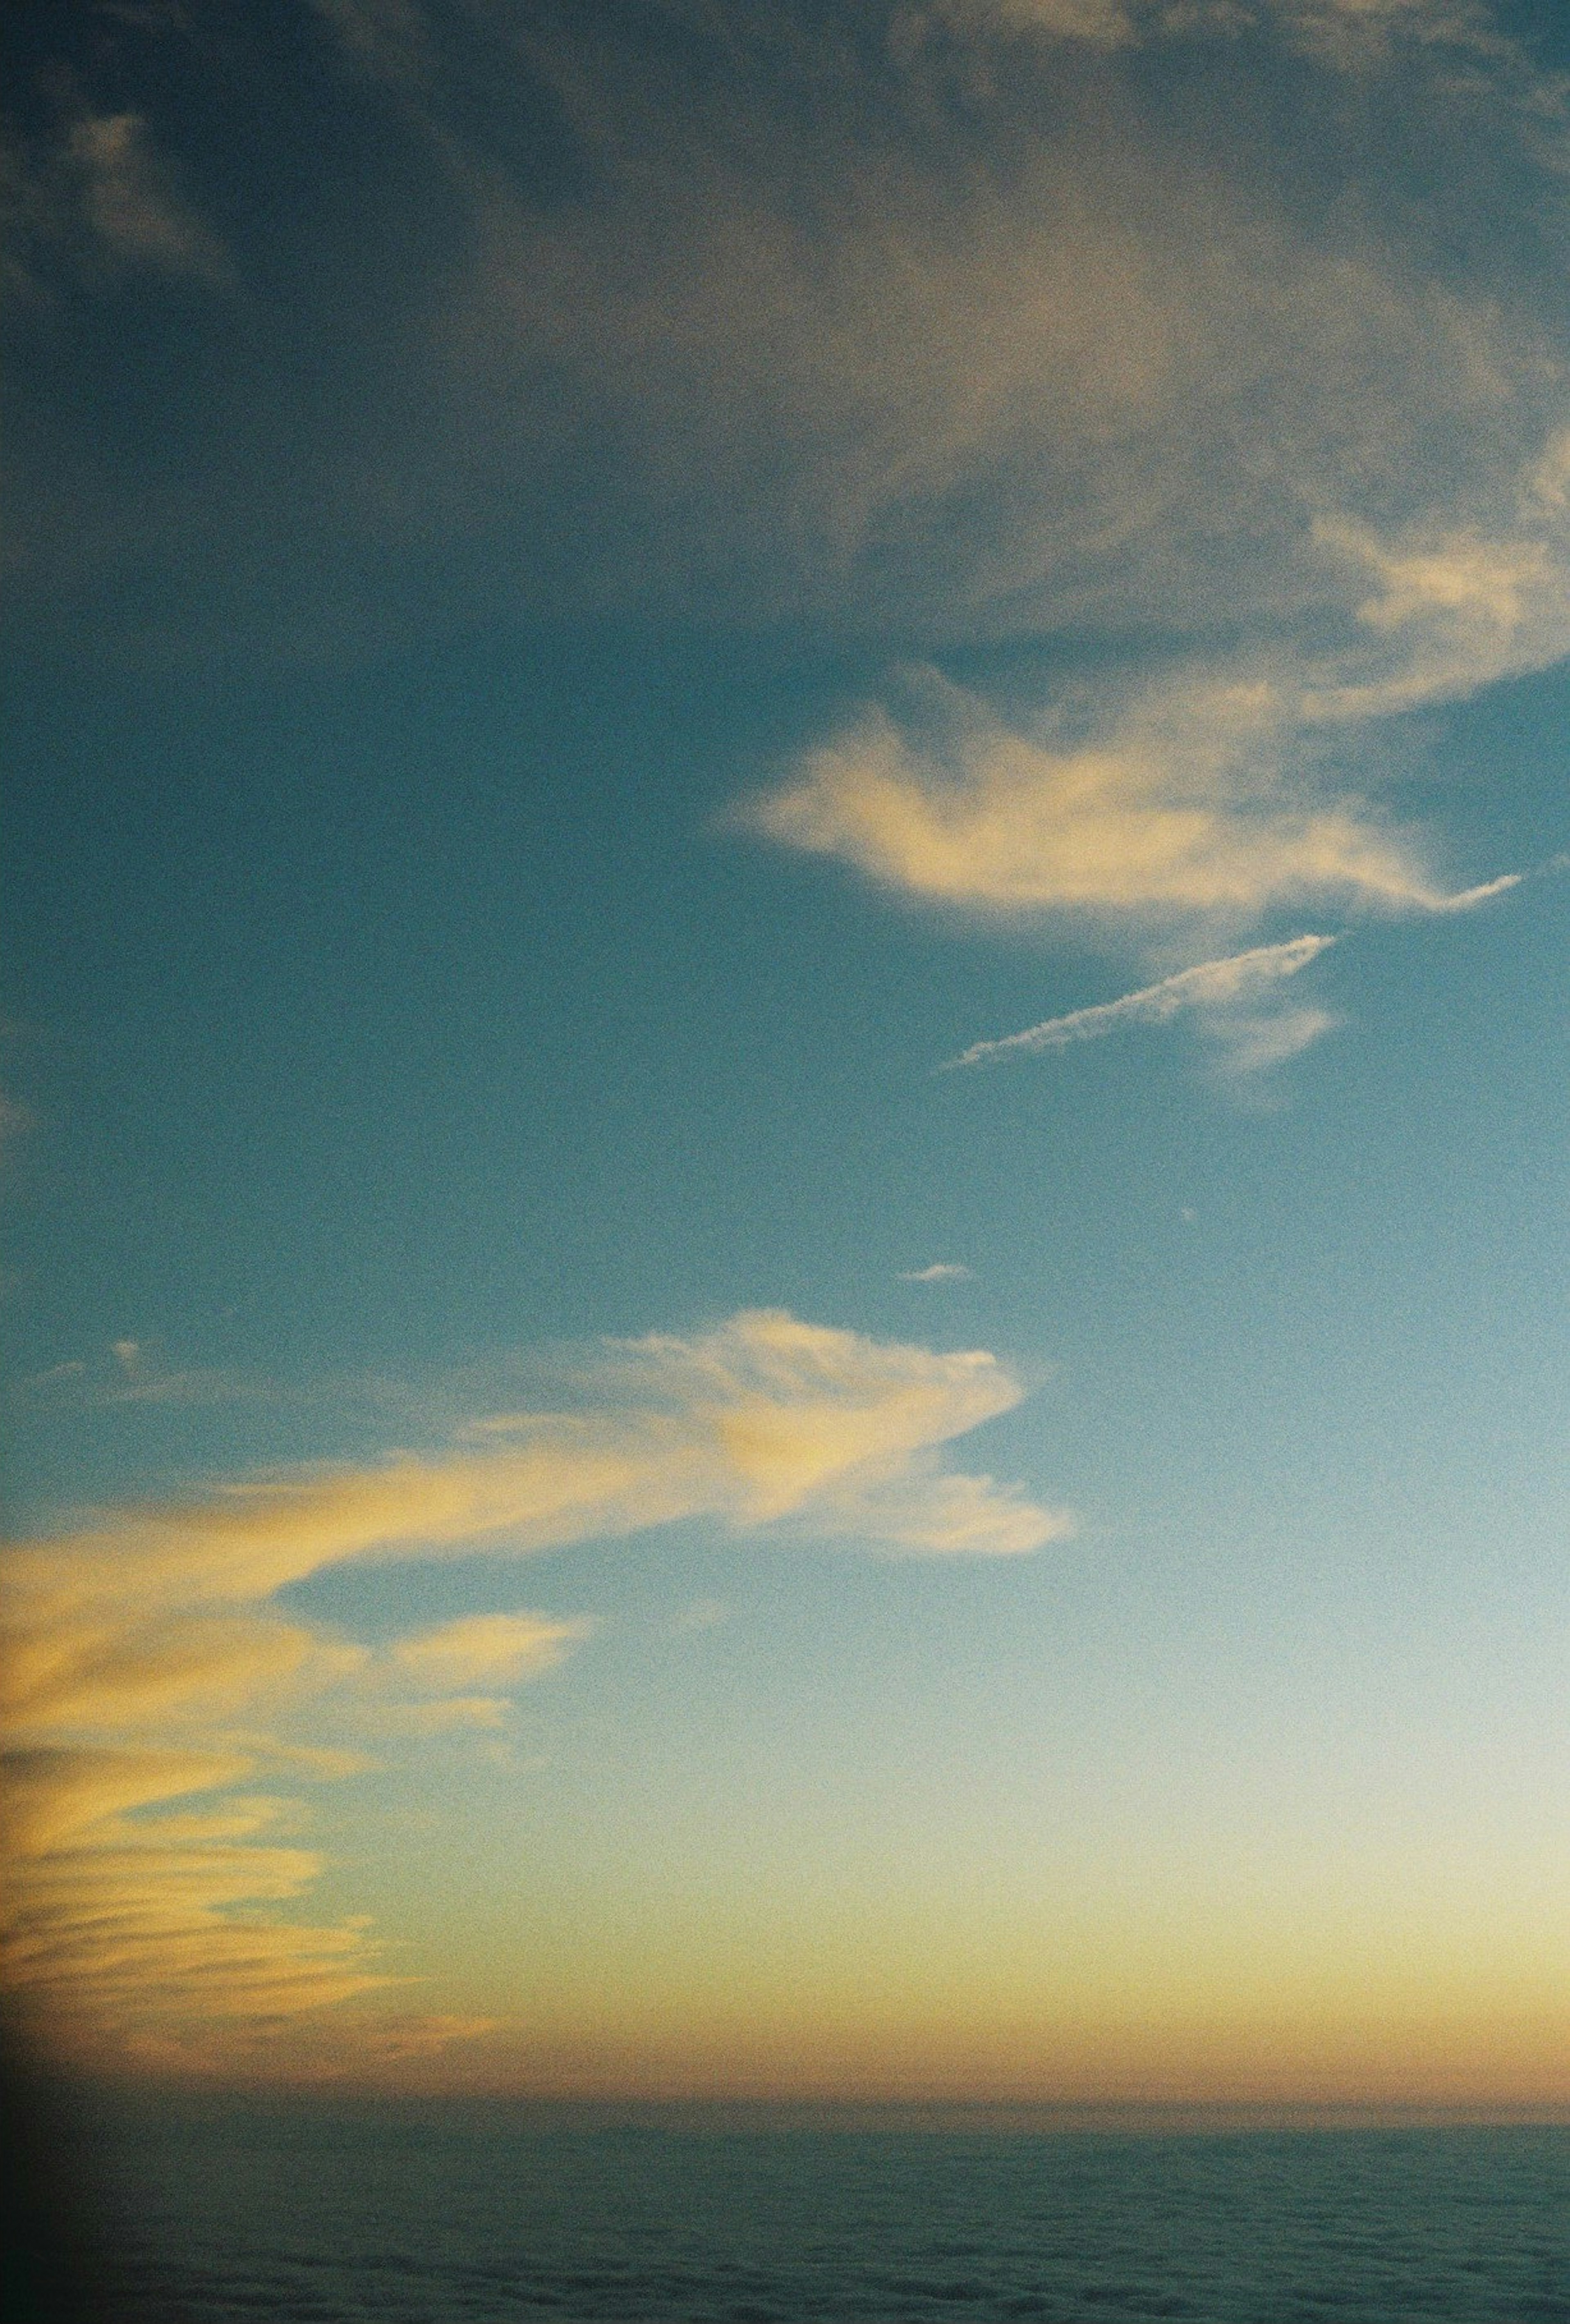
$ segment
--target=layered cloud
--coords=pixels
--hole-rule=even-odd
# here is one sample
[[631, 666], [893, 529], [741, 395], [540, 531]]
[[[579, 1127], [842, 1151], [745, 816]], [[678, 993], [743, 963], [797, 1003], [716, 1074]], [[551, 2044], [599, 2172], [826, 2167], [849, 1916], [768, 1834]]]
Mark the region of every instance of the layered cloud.
[[[337, 77], [350, 164], [297, 171], [298, 233], [254, 219], [241, 273], [282, 337], [339, 389], [319, 409], [355, 416], [335, 439], [283, 431], [250, 357], [258, 318], [235, 315], [230, 362], [200, 374], [234, 405], [192, 411], [169, 387], [169, 346], [152, 346], [167, 438], [189, 461], [164, 459], [136, 502], [142, 555], [153, 521], [249, 547], [272, 510], [335, 546], [451, 552], [451, 577], [478, 555], [487, 591], [538, 603], [621, 601], [725, 618], [797, 612], [927, 650], [1074, 624], [1294, 621], [1338, 598], [1312, 520], [1498, 530], [1501, 492], [1562, 415], [1565, 337], [1551, 227], [1565, 99], [1482, 5], [1332, 0], [975, 0], [975, 5], [635, 13], [324, 1], [297, 49], [234, 27], [282, 166], [302, 96]], [[28, 145], [22, 175], [70, 180], [97, 248], [141, 272], [209, 273], [229, 263], [201, 217], [234, 197], [221, 170], [205, 189], [150, 67], [107, 83], [46, 165]], [[54, 485], [108, 493], [86, 446], [49, 438]], [[1348, 128], [1344, 67], [1379, 78], [1361, 130]], [[28, 536], [46, 570], [69, 556], [70, 507], [57, 541]], [[245, 560], [208, 558], [203, 576], [220, 587]], [[224, 465], [244, 445], [248, 492]], [[1152, 45], [1183, 69], [1153, 75]]]
[[932, 0], [928, 18], [955, 23], [968, 32], [1117, 48], [1207, 36], [1213, 40], [1242, 37], [1263, 23], [1274, 25], [1288, 42], [1344, 70], [1387, 64], [1396, 53], [1422, 60], [1424, 51], [1449, 51], [1529, 77], [1529, 60], [1501, 27], [1497, 14], [1480, 0]]
[[1390, 909], [1446, 910], [1473, 899], [1446, 890], [1432, 870], [1432, 845], [1327, 779], [1325, 765], [1358, 747], [1369, 722], [1472, 692], [1501, 678], [1548, 665], [1570, 650], [1570, 528], [1566, 528], [1565, 438], [1557, 434], [1516, 483], [1511, 529], [1495, 533], [1416, 527], [1386, 540], [1344, 520], [1317, 519], [1313, 540], [1353, 583], [1342, 642], [1311, 654], [1280, 644], [1269, 654], [1110, 685], [1074, 721], [1049, 703], [1027, 732], [929, 670], [905, 683], [903, 715], [875, 704], [742, 813], [756, 827], [790, 847], [842, 859], [886, 886], [927, 901], [1013, 917], [1072, 911], [1136, 924], [1204, 917], [1245, 927], [1275, 907], [1323, 898]]
[[311, 1720], [329, 1703], [364, 1736], [415, 1736], [505, 1721], [508, 1690], [559, 1662], [586, 1634], [584, 1623], [518, 1609], [470, 1615], [375, 1648], [290, 1620], [270, 1602], [288, 1585], [348, 1560], [536, 1551], [702, 1516], [743, 1532], [770, 1526], [910, 1554], [1017, 1555], [1062, 1532], [1066, 1519], [984, 1478], [944, 1472], [939, 1448], [1020, 1401], [1020, 1382], [992, 1356], [881, 1342], [770, 1311], [742, 1314], [704, 1336], [617, 1342], [572, 1379], [567, 1408], [484, 1416], [442, 1449], [364, 1467], [224, 1485], [189, 1501], [125, 1512], [10, 1552], [3, 1702], [9, 1774], [7, 1976], [54, 2033], [71, 2039], [147, 2042], [213, 2017], [267, 2020], [372, 1990], [388, 1976], [362, 1926], [315, 1927], [281, 1916], [313, 1883], [319, 1859], [283, 1840], [298, 1811], [271, 1791], [234, 1794], [263, 1774], [343, 1773], [353, 1762], [310, 1747]]

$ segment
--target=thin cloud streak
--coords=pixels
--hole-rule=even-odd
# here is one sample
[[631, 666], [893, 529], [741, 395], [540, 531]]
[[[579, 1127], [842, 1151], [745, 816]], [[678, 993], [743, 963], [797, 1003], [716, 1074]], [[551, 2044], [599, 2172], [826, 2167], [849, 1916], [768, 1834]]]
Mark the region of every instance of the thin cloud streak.
[[1002, 1038], [979, 1042], [937, 1070], [945, 1072], [1100, 1038], [1130, 1023], [1163, 1023], [1188, 1010], [1221, 1010], [1296, 974], [1339, 940], [1334, 936], [1307, 935], [1280, 944], [1253, 948], [1240, 954], [1197, 964], [1111, 1001], [1074, 1010]]
[[[1312, 1006], [1246, 1014], [1239, 1004], [1298, 973], [1344, 937], [1308, 935], [1187, 968], [1113, 1001], [1068, 1012], [1000, 1039], [979, 1042], [933, 1070], [940, 1073], [1099, 1038], [1130, 1023], [1164, 1023], [1190, 1010], [1203, 1013], [1209, 1034], [1224, 1051], [1224, 1072], [1235, 1077], [1262, 1070], [1298, 1054], [1340, 1021], [1332, 1012]], [[1435, 917], [1469, 912], [1513, 890], [1535, 873], [1508, 873], [1456, 893], [1435, 896], [1425, 907]], [[930, 1273], [903, 1279], [932, 1279]]]
[[1520, 885], [1526, 874], [1510, 873], [1437, 900], [1430, 908], [1438, 914], [1453, 914], [1465, 912], [1493, 899]]

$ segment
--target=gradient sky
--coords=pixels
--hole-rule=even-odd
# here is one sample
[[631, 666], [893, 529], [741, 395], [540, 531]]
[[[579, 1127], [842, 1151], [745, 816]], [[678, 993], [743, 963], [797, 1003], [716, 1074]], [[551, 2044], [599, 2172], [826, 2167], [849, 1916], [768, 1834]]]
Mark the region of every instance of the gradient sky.
[[4, 1132], [9, 1530], [7, 1978], [34, 2036], [63, 2059], [229, 2080], [602, 2094], [1570, 2107], [1565, 1623], [1566, 780], [1570, 669], [1570, 22], [1549, 0], [802, 0], [97, 2], [25, 12], [10, 74], [10, 837]]

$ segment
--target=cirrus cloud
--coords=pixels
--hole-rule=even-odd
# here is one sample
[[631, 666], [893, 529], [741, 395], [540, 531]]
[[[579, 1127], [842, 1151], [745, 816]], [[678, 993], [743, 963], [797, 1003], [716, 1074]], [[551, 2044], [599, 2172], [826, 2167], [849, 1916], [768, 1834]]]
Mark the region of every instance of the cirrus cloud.
[[753, 1310], [700, 1334], [612, 1342], [568, 1380], [566, 1408], [492, 1414], [470, 1421], [446, 1447], [379, 1464], [234, 1482], [163, 1507], [128, 1509], [11, 1550], [0, 1710], [9, 1780], [5, 1975], [51, 2038], [101, 2046], [193, 2042], [213, 2020], [276, 2021], [379, 1988], [389, 1977], [363, 1923], [312, 1926], [282, 1916], [317, 1879], [320, 1858], [280, 1839], [296, 1811], [272, 1794], [233, 1796], [263, 1772], [297, 1773], [310, 1742], [235, 1730], [243, 1713], [286, 1730], [333, 1704], [365, 1734], [407, 1740], [506, 1722], [507, 1691], [552, 1667], [586, 1636], [586, 1623], [522, 1609], [466, 1615], [376, 1648], [285, 1618], [271, 1602], [286, 1586], [352, 1560], [533, 1553], [692, 1517], [915, 1554], [1012, 1556], [1064, 1532], [1067, 1517], [985, 1478], [946, 1471], [940, 1448], [1020, 1402], [1022, 1384], [986, 1351], [943, 1353]]
[[1231, 1011], [1241, 1001], [1262, 992], [1298, 973], [1337, 941], [1334, 936], [1310, 935], [1220, 960], [1196, 964], [1117, 999], [1051, 1018], [1013, 1035], [974, 1044], [940, 1070], [950, 1070], [1098, 1039], [1131, 1023], [1164, 1023], [1187, 1010]]

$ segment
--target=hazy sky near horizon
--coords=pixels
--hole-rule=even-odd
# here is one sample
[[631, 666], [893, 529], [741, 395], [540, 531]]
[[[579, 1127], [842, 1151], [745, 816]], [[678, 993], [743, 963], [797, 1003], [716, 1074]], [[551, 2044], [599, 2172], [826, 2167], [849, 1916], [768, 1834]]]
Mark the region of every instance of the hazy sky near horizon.
[[26, 12], [5, 123], [11, 322], [10, 861], [5, 1048], [7, 1981], [39, 2038], [67, 2058], [226, 2078], [592, 2093], [1567, 2106], [1565, 742], [1570, 704], [1570, 24], [1547, 0], [914, 0], [908, 5], [104, 0]]

